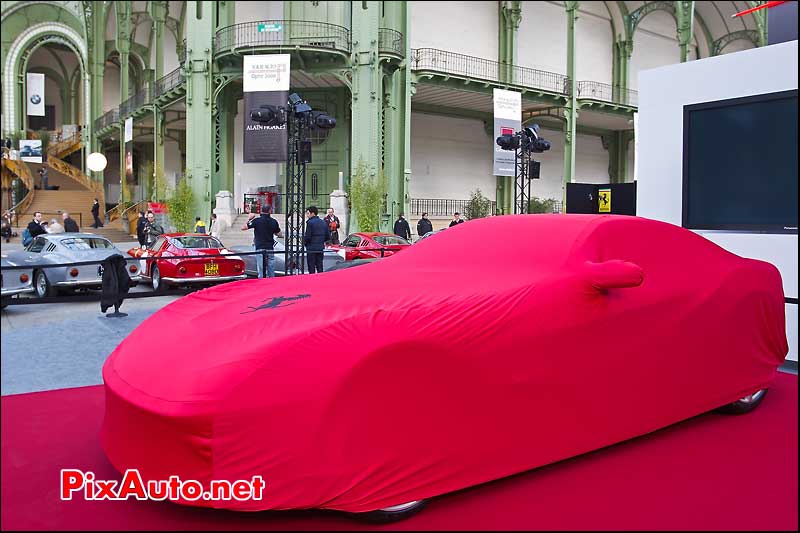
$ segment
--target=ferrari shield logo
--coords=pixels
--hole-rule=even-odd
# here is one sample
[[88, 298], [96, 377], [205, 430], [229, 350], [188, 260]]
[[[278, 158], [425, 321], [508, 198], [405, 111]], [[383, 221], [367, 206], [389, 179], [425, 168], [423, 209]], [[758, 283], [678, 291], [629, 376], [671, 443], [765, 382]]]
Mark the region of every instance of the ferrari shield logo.
[[599, 213], [611, 213], [611, 189], [599, 189], [598, 193]]

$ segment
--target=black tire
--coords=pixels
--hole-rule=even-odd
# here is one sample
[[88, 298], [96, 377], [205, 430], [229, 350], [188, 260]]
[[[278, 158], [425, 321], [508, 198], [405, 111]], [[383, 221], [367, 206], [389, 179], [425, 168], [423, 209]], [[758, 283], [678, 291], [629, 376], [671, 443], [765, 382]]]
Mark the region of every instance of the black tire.
[[768, 391], [768, 389], [762, 389], [741, 399], [718, 408], [716, 411], [723, 414], [739, 415], [748, 413], [756, 408], [762, 402]]
[[403, 520], [412, 516], [424, 508], [428, 500], [417, 500], [411, 502], [382, 509], [361, 513], [354, 513], [356, 517], [362, 520], [374, 523], [389, 523]]
[[34, 284], [36, 296], [40, 298], [57, 296], [57, 289], [51, 285], [44, 271], [39, 269], [34, 275]]
[[163, 294], [167, 291], [167, 286], [165, 282], [161, 278], [160, 272], [157, 266], [154, 265], [151, 278], [152, 282], [153, 292], [157, 294]]

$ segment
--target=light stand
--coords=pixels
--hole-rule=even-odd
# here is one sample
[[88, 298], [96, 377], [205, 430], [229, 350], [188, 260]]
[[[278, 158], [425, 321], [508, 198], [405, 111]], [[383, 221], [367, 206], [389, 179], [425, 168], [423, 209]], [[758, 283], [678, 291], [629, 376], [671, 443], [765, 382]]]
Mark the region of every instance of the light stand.
[[296, 93], [291, 93], [287, 106], [264, 106], [251, 112], [251, 120], [271, 126], [279, 126], [286, 125], [288, 144], [286, 166], [286, 200], [285, 275], [301, 274], [305, 273], [305, 263], [303, 259], [304, 241], [304, 216], [306, 211], [305, 198], [306, 166], [311, 160], [311, 144], [310, 135], [312, 128], [331, 129], [336, 126], [336, 119], [320, 111], [313, 111], [312, 107]]
[[538, 135], [539, 127], [536, 123], [515, 133], [502, 135], [495, 140], [502, 150], [515, 150], [515, 181], [514, 214], [526, 214], [530, 213], [531, 189], [531, 179], [539, 179], [539, 164], [532, 158], [532, 153], [541, 153], [550, 149], [550, 143]]

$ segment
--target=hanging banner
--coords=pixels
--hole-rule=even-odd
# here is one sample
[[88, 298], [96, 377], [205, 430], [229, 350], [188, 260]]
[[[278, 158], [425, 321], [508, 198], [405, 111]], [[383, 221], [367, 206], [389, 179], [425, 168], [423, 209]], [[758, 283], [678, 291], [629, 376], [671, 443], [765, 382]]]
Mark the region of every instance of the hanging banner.
[[45, 116], [45, 75], [40, 73], [27, 73], [26, 77], [27, 95], [27, 114], [31, 116]]
[[243, 158], [244, 163], [261, 162], [284, 162], [287, 158], [287, 126], [270, 126], [251, 120], [251, 112], [265, 105], [286, 106], [290, 87], [290, 54], [271, 54], [269, 55], [245, 55], [243, 70], [244, 113]]
[[133, 117], [130, 117], [125, 120], [124, 127], [124, 135], [123, 142], [126, 143], [132, 141], [133, 137]]
[[36, 163], [43, 163], [43, 158], [42, 141], [37, 139], [35, 140], [28, 140], [24, 139], [19, 141], [19, 156], [22, 161]]
[[494, 149], [494, 157], [493, 174], [497, 176], [515, 176], [515, 152], [501, 149], [496, 143], [497, 137], [506, 134], [513, 134], [521, 129], [521, 93], [500, 89], [493, 89], [494, 111], [494, 135], [492, 141]]

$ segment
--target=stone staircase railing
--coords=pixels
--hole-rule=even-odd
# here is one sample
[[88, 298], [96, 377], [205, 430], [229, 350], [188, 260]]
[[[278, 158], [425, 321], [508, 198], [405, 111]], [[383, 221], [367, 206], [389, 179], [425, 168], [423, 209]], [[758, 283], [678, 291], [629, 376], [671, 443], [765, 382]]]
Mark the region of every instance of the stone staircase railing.
[[79, 169], [69, 164], [62, 160], [55, 157], [48, 157], [46, 163], [47, 166], [72, 179], [83, 186], [87, 189], [93, 191], [98, 199], [100, 205], [104, 205], [104, 190], [101, 182], [93, 180]]

